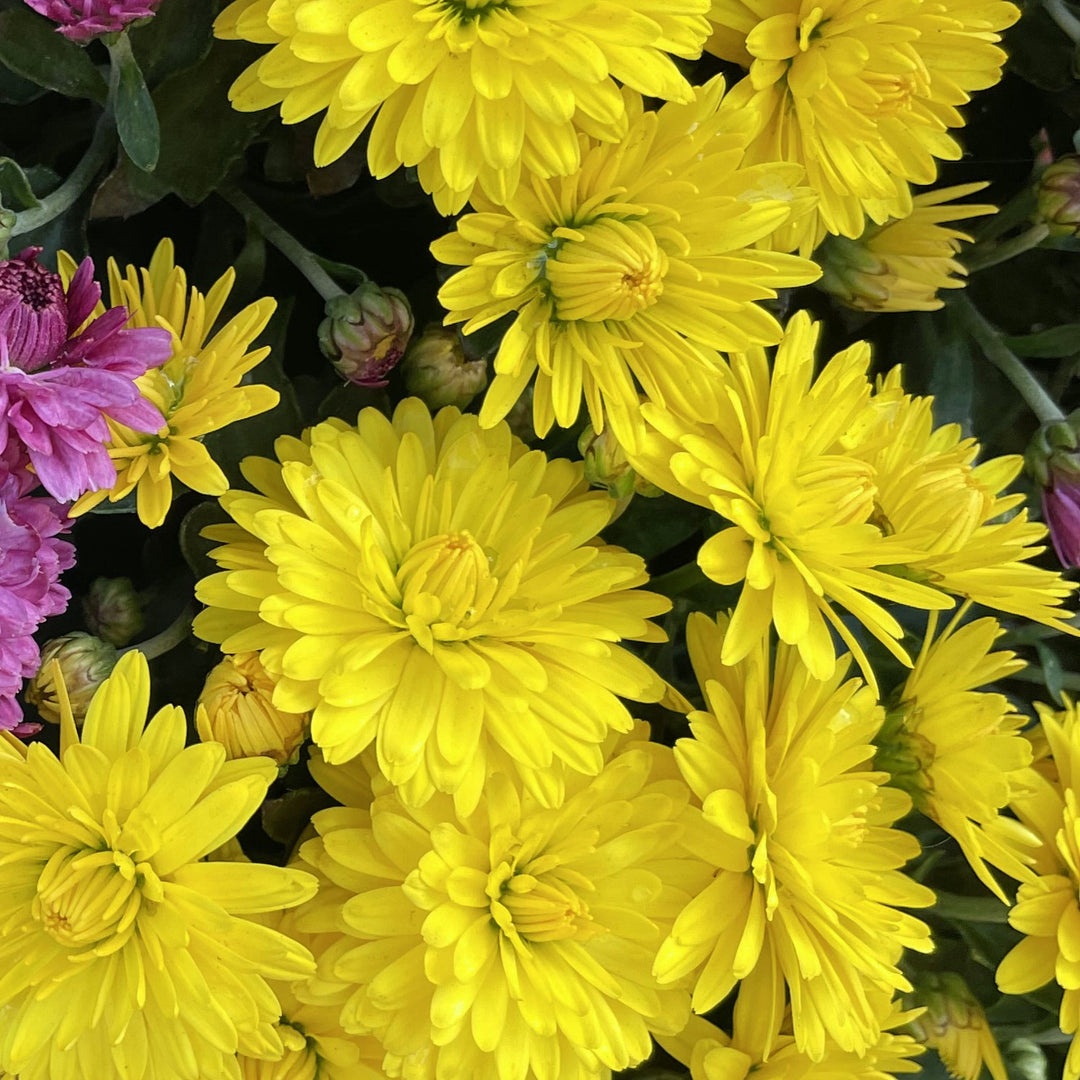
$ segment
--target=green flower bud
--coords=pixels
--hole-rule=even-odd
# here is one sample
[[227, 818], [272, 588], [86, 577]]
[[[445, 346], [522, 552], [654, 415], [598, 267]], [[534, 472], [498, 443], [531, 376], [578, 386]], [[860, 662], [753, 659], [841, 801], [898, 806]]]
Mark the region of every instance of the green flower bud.
[[855, 239], [830, 234], [815, 252], [814, 258], [822, 266], [822, 276], [816, 284], [818, 288], [834, 296], [847, 306], [860, 310], [873, 310], [889, 299], [889, 269], [885, 261], [868, 247], [863, 237]]
[[409, 349], [403, 364], [406, 388], [409, 394], [419, 396], [432, 411], [445, 406], [465, 407], [486, 387], [488, 379], [486, 361], [467, 359], [457, 331], [431, 322]]
[[1043, 171], [1036, 185], [1036, 204], [1035, 219], [1047, 224], [1051, 236], [1080, 236], [1080, 155], [1069, 154], [1061, 157]]
[[609, 428], [597, 435], [591, 424], [587, 424], [578, 441], [578, 449], [583, 459], [585, 478], [591, 486], [606, 489], [613, 498], [621, 500], [637, 494], [647, 497], [656, 497], [662, 494], [662, 490], [637, 474], [630, 464], [624, 449]]
[[318, 337], [321, 350], [341, 376], [349, 382], [370, 388], [387, 386], [387, 375], [398, 364], [405, 352], [414, 328], [414, 320], [408, 300], [402, 292], [394, 288], [383, 288], [372, 282], [364, 282], [351, 295], [336, 297], [326, 302], [326, 317], [319, 326]]
[[41, 660], [38, 672], [27, 685], [25, 695], [27, 702], [35, 706], [42, 718], [49, 722], [58, 723], [60, 719], [60, 698], [54, 679], [53, 661], [58, 662], [76, 723], [82, 723], [94, 693], [111, 673], [119, 657], [117, 650], [110, 644], [92, 635], [81, 632], [73, 632], [48, 641], [41, 651]]
[[110, 644], [119, 648], [128, 644], [143, 631], [145, 623], [141, 600], [130, 578], [95, 578], [82, 604], [85, 620], [90, 631]]

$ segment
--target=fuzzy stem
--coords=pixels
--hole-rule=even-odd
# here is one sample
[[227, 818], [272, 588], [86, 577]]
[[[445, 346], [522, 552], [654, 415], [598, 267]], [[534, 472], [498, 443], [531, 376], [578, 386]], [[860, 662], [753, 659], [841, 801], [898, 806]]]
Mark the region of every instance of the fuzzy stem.
[[292, 235], [269, 216], [255, 201], [235, 187], [220, 189], [221, 196], [293, 264], [326, 302], [347, 294], [333, 280], [319, 264], [315, 256]]
[[1043, 0], [1043, 5], [1046, 11], [1062, 31], [1076, 43], [1080, 44], [1080, 21], [1065, 4], [1063, 0]]
[[1017, 236], [991, 247], [984, 255], [975, 254], [973, 250], [965, 261], [969, 273], [973, 273], [1004, 262], [1039, 246], [1049, 235], [1049, 227], [1043, 223], [1038, 223]]
[[1009, 380], [1042, 423], [1064, 420], [1064, 414], [1031, 372], [1006, 346], [999, 331], [989, 323], [966, 296], [959, 295], [950, 299], [950, 304], [985, 355]]
[[84, 155], [67, 179], [54, 191], [40, 201], [37, 207], [18, 213], [12, 233], [12, 239], [44, 226], [65, 212], [76, 202], [108, 160], [117, 139], [110, 108], [106, 110], [99, 119], [91, 142]]
[[193, 605], [188, 604], [172, 623], [162, 631], [143, 642], [129, 646], [119, 651], [118, 656], [134, 650], [142, 652], [149, 661], [166, 653], [180, 644], [189, 636], [195, 612]]

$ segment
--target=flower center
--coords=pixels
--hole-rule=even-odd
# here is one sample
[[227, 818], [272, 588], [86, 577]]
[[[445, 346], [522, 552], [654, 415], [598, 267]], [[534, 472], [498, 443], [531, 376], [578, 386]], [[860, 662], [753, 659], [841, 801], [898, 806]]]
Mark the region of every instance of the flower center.
[[433, 636], [437, 640], [458, 640], [484, 617], [498, 589], [499, 581], [491, 572], [491, 560], [469, 532], [437, 535], [413, 546], [397, 570], [396, 581], [402, 596], [401, 608], [408, 626], [421, 643]]
[[658, 246], [653, 232], [642, 222], [604, 218], [575, 230], [565, 230], [567, 235], [554, 257], [546, 262], [545, 273], [556, 308], [556, 318], [566, 321], [626, 320], [656, 303], [662, 293], [668, 263], [667, 254]]
[[866, 81], [879, 99], [873, 110], [873, 114], [877, 117], [896, 115], [910, 110], [913, 100], [920, 92], [922, 88], [916, 74], [908, 73], [881, 75], [865, 75]]
[[572, 939], [583, 941], [605, 932], [603, 927], [595, 923], [586, 904], [572, 884], [589, 887], [586, 881], [571, 882], [579, 876], [567, 868], [546, 866], [552, 859], [541, 856], [534, 864], [517, 871], [505, 861], [489, 874], [487, 892], [491, 900], [490, 909], [492, 917], [502, 931], [511, 936], [515, 934], [530, 942], [549, 942]]
[[31, 248], [15, 258], [0, 262], [0, 354], [6, 355], [6, 361], [27, 372], [33, 372], [49, 364], [54, 358], [67, 336], [67, 305], [61, 277], [36, 262], [37, 248]]
[[131, 935], [143, 900], [162, 900], [164, 895], [160, 881], [147, 863], [136, 863], [124, 852], [111, 849], [96, 851], [79, 851], [68, 848], [55, 853], [40, 874], [32, 907], [33, 913], [46, 932], [61, 945], [71, 949], [91, 949], [110, 939], [119, 939], [115, 944], [118, 949]]

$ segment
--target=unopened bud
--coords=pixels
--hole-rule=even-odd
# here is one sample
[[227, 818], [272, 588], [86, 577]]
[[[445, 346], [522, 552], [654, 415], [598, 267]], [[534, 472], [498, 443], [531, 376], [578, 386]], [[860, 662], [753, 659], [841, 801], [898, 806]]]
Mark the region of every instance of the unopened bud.
[[936, 1050], [950, 1075], [965, 1080], [977, 1080], [983, 1073], [984, 1066], [994, 1080], [1008, 1080], [1001, 1054], [982, 1006], [961, 976], [951, 972], [927, 972], [913, 980], [915, 984], [914, 994], [904, 1002], [909, 1006], [925, 1006], [925, 1011], [907, 1025], [915, 1038], [926, 1046]]
[[117, 648], [125, 646], [143, 631], [145, 623], [141, 599], [130, 578], [98, 578], [93, 581], [83, 603], [83, 610], [86, 623], [91, 632]]
[[54, 679], [54, 661], [58, 662], [75, 722], [82, 723], [95, 692], [111, 673], [120, 655], [114, 646], [90, 634], [82, 632], [73, 632], [48, 641], [41, 651], [41, 662], [37, 673], [26, 686], [25, 697], [46, 721], [58, 724], [61, 716], [59, 692]]
[[578, 449], [583, 458], [585, 478], [591, 486], [606, 489], [614, 499], [627, 499], [634, 494], [655, 498], [663, 493], [660, 489], [637, 474], [630, 464], [625, 451], [608, 426], [599, 436], [588, 423], [578, 440]]
[[1043, 520], [1049, 530], [1054, 549], [1063, 567], [1080, 567], [1080, 452], [1077, 428], [1080, 424], [1080, 414], [1073, 413], [1070, 417], [1048, 422], [1040, 427], [1025, 450], [1025, 468], [1040, 485]]
[[364, 282], [351, 295], [336, 297], [326, 302], [325, 317], [318, 330], [320, 348], [339, 374], [350, 383], [370, 388], [387, 386], [387, 377], [403, 356], [413, 331], [414, 321], [409, 302], [402, 292], [394, 288], [383, 288], [372, 282]]
[[1080, 236], [1080, 155], [1068, 154], [1061, 157], [1043, 171], [1036, 185], [1036, 205], [1035, 218], [1048, 226], [1050, 236]]
[[280, 766], [293, 760], [308, 731], [310, 715], [287, 712], [276, 707], [271, 700], [276, 680], [264, 669], [257, 652], [246, 652], [228, 656], [210, 671], [200, 697], [196, 723], [201, 740], [223, 743], [228, 759], [268, 756]]
[[470, 360], [466, 357], [457, 331], [431, 322], [408, 350], [403, 366], [406, 388], [409, 393], [418, 397], [433, 411], [446, 406], [466, 407], [487, 385], [487, 364], [482, 360]]

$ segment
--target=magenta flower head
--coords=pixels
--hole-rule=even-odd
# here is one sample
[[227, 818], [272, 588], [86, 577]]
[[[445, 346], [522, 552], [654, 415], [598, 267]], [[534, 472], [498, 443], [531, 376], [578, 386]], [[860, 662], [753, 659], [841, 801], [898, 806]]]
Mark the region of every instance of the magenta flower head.
[[16, 698], [24, 679], [35, 675], [39, 665], [39, 649], [32, 636], [43, 620], [64, 610], [70, 598], [69, 591], [58, 583], [61, 572], [74, 564], [74, 546], [58, 538], [70, 525], [62, 508], [52, 498], [25, 496], [19, 476], [8, 476], [0, 482], [0, 729], [28, 735], [39, 726], [25, 723]]
[[104, 34], [120, 32], [135, 21], [153, 16], [161, 0], [24, 0], [29, 7], [57, 23], [58, 33], [79, 44], [84, 44]]
[[1049, 529], [1055, 552], [1064, 567], [1080, 567], [1080, 467], [1055, 467], [1055, 461], [1051, 460], [1049, 472], [1049, 483], [1042, 490], [1042, 507], [1044, 520]]
[[116, 471], [105, 445], [109, 438], [106, 416], [137, 431], [156, 432], [164, 421], [159, 411], [142, 397], [134, 380], [149, 368], [160, 365], [171, 356], [171, 335], [161, 328], [126, 328], [126, 308], [113, 307], [91, 320], [101, 296], [90, 259], [83, 260], [65, 292], [61, 278], [36, 262], [40, 249], [31, 248], [0, 264], [0, 476], [24, 472], [29, 464], [48, 493], [65, 503], [89, 491], [112, 486]]

